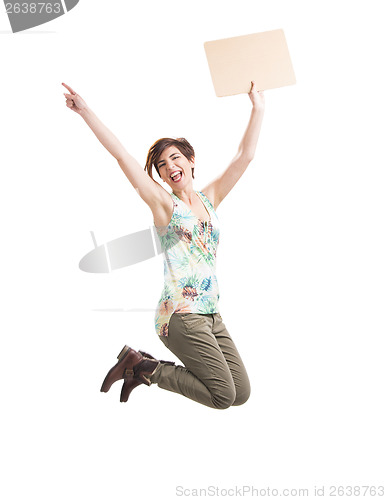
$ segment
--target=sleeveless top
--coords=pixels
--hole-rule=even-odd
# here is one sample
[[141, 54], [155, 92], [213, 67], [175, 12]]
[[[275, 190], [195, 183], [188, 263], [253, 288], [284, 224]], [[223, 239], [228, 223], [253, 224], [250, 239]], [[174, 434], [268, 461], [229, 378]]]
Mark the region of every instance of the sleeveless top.
[[174, 312], [179, 313], [190, 313], [213, 314], [218, 312], [219, 291], [216, 275], [216, 256], [219, 239], [219, 221], [213, 206], [206, 196], [200, 191], [196, 191], [210, 215], [210, 221], [203, 221], [194, 215], [190, 208], [172, 192], [171, 196], [173, 201], [173, 213], [168, 226], [156, 227], [156, 231], [163, 251], [164, 259], [164, 287], [156, 309], [155, 320], [156, 333], [161, 336], [168, 336], [168, 327], [170, 318]]

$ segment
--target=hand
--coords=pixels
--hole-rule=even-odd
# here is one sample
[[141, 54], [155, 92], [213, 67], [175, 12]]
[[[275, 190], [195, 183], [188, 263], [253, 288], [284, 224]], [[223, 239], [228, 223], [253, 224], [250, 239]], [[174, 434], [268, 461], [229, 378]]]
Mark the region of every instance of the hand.
[[262, 111], [265, 107], [265, 100], [263, 91], [258, 91], [255, 87], [255, 83], [253, 80], [251, 83], [251, 89], [248, 95], [249, 95], [250, 98], [254, 108], [261, 109]]
[[81, 115], [84, 111], [88, 109], [88, 107], [84, 100], [72, 89], [67, 85], [63, 83], [62, 84], [63, 86], [69, 90], [70, 94], [63, 93], [66, 98], [66, 103], [67, 107], [68, 107], [77, 113]]

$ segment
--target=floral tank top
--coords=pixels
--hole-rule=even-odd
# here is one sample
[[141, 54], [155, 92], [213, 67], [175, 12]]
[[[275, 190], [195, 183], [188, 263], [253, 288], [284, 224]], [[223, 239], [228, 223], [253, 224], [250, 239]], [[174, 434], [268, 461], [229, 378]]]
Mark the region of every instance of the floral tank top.
[[156, 227], [157, 234], [163, 251], [164, 259], [164, 288], [156, 309], [155, 320], [156, 333], [161, 336], [168, 336], [168, 327], [170, 318], [174, 312], [179, 313], [192, 313], [211, 314], [219, 312], [218, 307], [219, 293], [216, 275], [216, 256], [219, 239], [219, 221], [213, 206], [206, 196], [201, 191], [196, 191], [211, 217], [209, 221], [204, 221], [195, 216], [188, 206], [172, 192], [171, 196], [173, 201], [173, 213], [168, 226]]

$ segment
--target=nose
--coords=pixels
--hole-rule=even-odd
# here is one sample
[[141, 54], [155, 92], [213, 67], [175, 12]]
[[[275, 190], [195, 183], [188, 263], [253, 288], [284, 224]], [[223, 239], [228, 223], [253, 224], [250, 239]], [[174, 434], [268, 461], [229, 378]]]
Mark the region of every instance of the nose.
[[167, 164], [167, 170], [169, 174], [177, 169], [181, 168], [177, 166], [174, 162], [175, 161], [171, 161], [171, 162]]

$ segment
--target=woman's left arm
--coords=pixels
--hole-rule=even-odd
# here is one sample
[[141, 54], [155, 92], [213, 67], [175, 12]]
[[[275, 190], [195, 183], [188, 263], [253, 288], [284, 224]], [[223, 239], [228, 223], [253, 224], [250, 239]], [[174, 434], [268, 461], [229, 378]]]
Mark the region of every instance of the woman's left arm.
[[263, 91], [256, 91], [254, 81], [249, 94], [252, 104], [252, 109], [250, 119], [236, 155], [233, 159], [230, 164], [224, 172], [202, 190], [207, 197], [214, 202], [214, 208], [217, 209], [217, 207], [238, 181], [254, 157], [263, 117], [264, 116], [265, 102]]

